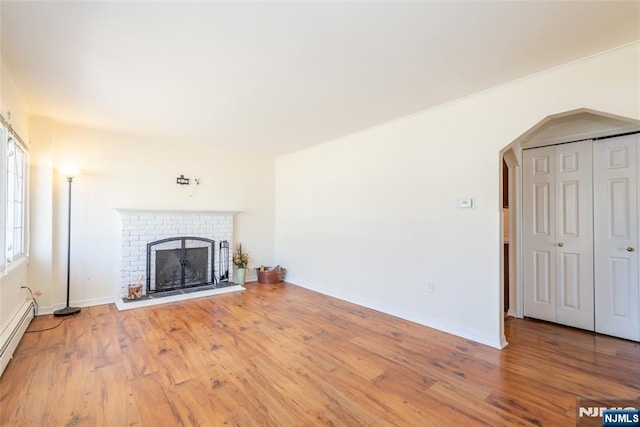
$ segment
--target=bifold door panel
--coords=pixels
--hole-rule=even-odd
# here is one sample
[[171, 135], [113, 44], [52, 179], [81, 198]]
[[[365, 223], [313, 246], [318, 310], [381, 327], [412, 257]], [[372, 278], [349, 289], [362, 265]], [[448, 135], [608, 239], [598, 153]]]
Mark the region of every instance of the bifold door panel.
[[595, 305], [596, 331], [633, 340], [640, 341], [640, 299], [638, 289], [638, 197], [637, 166], [638, 162], [637, 135], [630, 135], [596, 142], [594, 146], [595, 165], [594, 170], [595, 266]]
[[637, 146], [640, 139], [637, 134], [595, 141], [585, 141], [531, 149], [523, 151], [523, 206], [524, 312], [526, 316], [634, 340], [640, 341], [640, 308], [638, 244], [638, 180], [637, 167], [640, 153]]
[[592, 141], [576, 143], [525, 150], [523, 157], [524, 261], [525, 285], [524, 302], [525, 316], [541, 319], [594, 331], [593, 259]]

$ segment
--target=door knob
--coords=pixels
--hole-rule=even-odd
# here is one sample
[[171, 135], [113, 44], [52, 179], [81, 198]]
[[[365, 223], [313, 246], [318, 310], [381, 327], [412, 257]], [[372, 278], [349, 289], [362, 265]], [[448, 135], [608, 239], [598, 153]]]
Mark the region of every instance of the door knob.
[[562, 247], [565, 245], [561, 242], [557, 244], [558, 247]]
[[628, 247], [625, 249], [629, 252], [633, 252], [634, 250], [634, 248], [632, 247]]

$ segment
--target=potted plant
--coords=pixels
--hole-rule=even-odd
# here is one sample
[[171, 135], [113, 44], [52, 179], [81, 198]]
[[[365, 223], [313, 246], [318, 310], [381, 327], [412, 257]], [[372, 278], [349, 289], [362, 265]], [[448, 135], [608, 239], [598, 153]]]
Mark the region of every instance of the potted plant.
[[246, 273], [249, 260], [249, 256], [248, 252], [244, 252], [240, 243], [233, 254], [233, 263], [237, 269], [237, 281], [239, 285], [244, 285], [246, 277]]

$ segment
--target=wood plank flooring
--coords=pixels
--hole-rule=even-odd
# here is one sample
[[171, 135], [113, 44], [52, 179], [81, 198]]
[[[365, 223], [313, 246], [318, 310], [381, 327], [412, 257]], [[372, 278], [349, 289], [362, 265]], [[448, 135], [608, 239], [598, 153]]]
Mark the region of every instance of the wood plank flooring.
[[[505, 324], [510, 345], [501, 351], [288, 284], [270, 285], [247, 284], [247, 291], [121, 312], [112, 305], [89, 307], [51, 331], [26, 334], [0, 381], [0, 426], [297, 426], [330, 425], [340, 426], [575, 425], [576, 396], [636, 398], [640, 395], [640, 344], [539, 322], [511, 319]], [[61, 319], [43, 315], [32, 322], [30, 331], [56, 325]]]

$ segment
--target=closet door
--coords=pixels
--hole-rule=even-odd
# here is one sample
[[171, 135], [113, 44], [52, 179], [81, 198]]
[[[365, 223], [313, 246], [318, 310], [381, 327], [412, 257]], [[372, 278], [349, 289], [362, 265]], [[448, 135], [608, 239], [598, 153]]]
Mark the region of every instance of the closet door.
[[593, 166], [592, 141], [583, 141], [556, 146], [555, 152], [556, 158], [556, 273], [557, 323], [594, 331], [593, 256]]
[[541, 319], [590, 330], [594, 329], [593, 272], [592, 145], [591, 141], [525, 150], [523, 154], [524, 268], [524, 306], [525, 316]]
[[555, 254], [555, 147], [542, 147], [523, 151], [523, 195], [524, 275], [524, 315], [529, 317], [556, 322]]
[[595, 260], [595, 302], [596, 330], [598, 332], [634, 340], [640, 340], [640, 304], [638, 274], [638, 190], [637, 175], [638, 153], [638, 134], [596, 141], [594, 147], [595, 162], [594, 167]]

